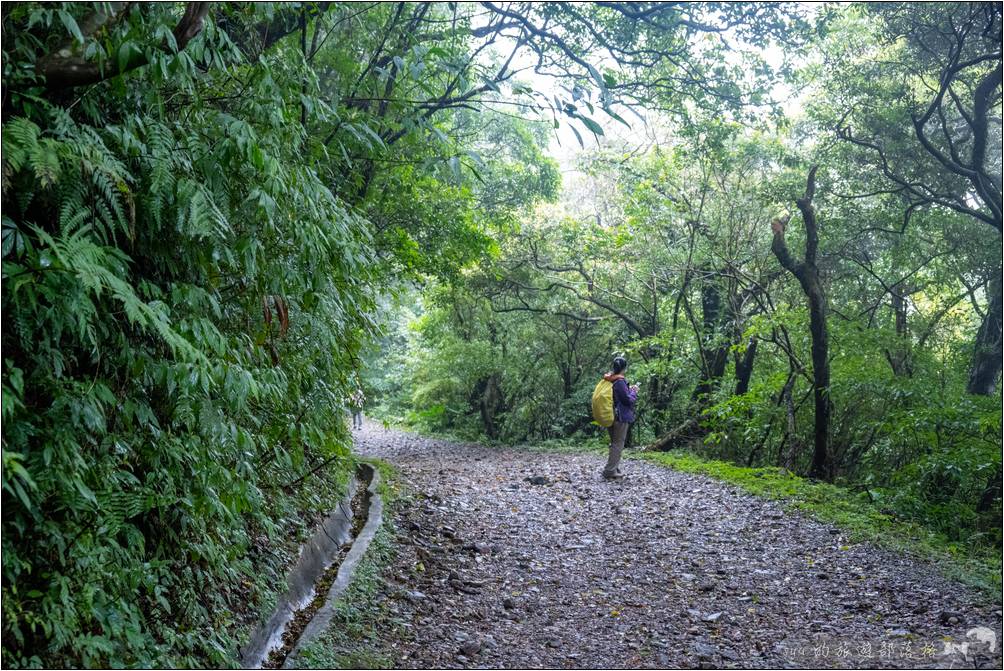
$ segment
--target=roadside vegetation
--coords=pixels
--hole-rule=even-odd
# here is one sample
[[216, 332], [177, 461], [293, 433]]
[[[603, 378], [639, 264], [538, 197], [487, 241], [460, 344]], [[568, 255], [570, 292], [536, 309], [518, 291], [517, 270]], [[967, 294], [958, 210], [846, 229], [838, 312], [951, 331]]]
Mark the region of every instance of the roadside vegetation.
[[243, 3], [19, 3], [3, 4], [2, 195], [2, 664], [7, 667], [222, 666], [234, 664], [248, 614], [267, 604], [296, 540], [331, 503], [354, 464], [344, 404], [360, 383], [373, 413], [423, 429], [506, 443], [592, 439], [588, 396], [614, 353], [626, 353], [643, 399], [632, 441], [745, 468], [779, 468], [837, 486], [977, 557], [1001, 551], [1001, 7], [995, 3]]

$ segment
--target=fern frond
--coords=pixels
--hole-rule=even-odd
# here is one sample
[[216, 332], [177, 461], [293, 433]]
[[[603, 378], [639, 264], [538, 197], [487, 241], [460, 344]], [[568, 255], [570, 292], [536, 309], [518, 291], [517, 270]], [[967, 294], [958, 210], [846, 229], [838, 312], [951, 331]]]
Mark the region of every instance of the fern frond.
[[59, 143], [51, 138], [44, 138], [35, 145], [28, 154], [28, 162], [36, 177], [43, 188], [47, 188], [56, 182], [61, 172], [61, 164], [59, 152]]

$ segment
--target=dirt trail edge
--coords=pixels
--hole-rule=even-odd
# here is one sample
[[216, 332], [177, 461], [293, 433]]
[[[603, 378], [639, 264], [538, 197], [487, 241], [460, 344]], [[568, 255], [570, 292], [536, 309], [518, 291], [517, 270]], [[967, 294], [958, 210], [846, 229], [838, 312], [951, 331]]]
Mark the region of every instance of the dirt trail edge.
[[389, 431], [370, 423], [356, 434], [357, 452], [393, 462], [417, 496], [399, 510], [394, 521], [398, 555], [381, 580], [380, 613], [371, 620], [383, 656], [399, 667], [767, 667], [1001, 667], [1001, 606], [946, 578], [924, 563], [864, 544], [852, 544], [835, 528], [786, 512], [776, 503], [749, 496], [724, 483], [636, 461], [626, 462], [627, 479], [616, 484], [600, 481], [601, 458], [586, 454], [550, 454], [455, 443]]

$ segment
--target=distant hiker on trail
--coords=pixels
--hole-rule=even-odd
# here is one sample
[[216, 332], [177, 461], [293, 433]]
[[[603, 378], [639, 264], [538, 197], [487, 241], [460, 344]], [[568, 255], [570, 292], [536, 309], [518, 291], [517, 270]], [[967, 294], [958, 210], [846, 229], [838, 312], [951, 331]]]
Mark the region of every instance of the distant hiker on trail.
[[357, 386], [356, 390], [349, 396], [349, 405], [352, 413], [353, 425], [353, 429], [362, 428], [362, 412], [365, 401], [365, 397], [361, 387]]
[[638, 386], [629, 386], [623, 374], [627, 366], [626, 358], [618, 356], [613, 361], [612, 372], [605, 374], [594, 390], [592, 402], [594, 421], [600, 426], [607, 427], [610, 437], [610, 444], [608, 461], [603, 472], [603, 478], [610, 480], [618, 480], [623, 478], [619, 465], [629, 426], [635, 419], [634, 411], [638, 392]]

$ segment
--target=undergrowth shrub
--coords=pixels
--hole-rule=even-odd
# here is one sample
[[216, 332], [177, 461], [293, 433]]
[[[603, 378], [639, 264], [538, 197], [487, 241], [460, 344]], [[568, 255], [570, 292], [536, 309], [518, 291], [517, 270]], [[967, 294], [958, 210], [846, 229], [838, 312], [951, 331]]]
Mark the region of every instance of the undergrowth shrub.
[[[328, 504], [351, 461], [343, 417], [344, 389], [373, 305], [372, 248], [364, 221], [346, 207], [303, 159], [305, 140], [298, 107], [284, 104], [289, 95], [301, 99], [300, 81], [273, 73], [271, 58], [247, 67], [225, 34], [209, 25], [186, 52], [173, 56], [153, 48], [146, 68], [78, 93], [82, 104], [65, 106], [34, 80], [31, 68], [12, 69], [30, 60], [33, 34], [63, 40], [78, 7], [4, 9], [3, 239], [3, 666], [219, 666], [232, 664], [242, 614], [280, 584], [284, 546], [309, 522], [302, 517]], [[176, 20], [170, 6], [130, 11], [118, 30], [161, 36]], [[315, 466], [332, 457], [332, 467], [310, 475]], [[17, 43], [8, 31], [8, 20], [18, 24]]]

